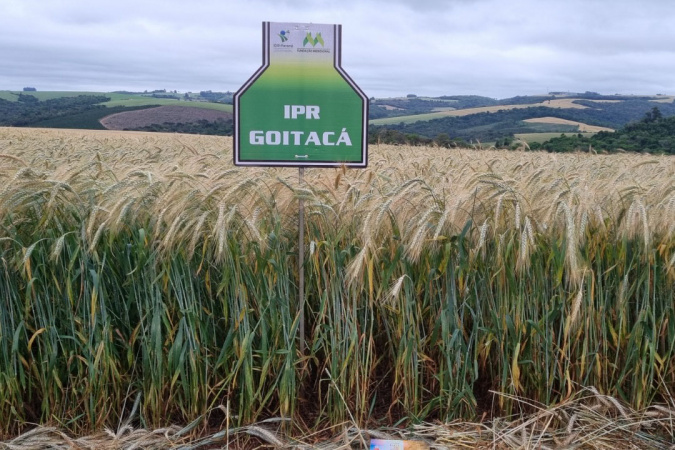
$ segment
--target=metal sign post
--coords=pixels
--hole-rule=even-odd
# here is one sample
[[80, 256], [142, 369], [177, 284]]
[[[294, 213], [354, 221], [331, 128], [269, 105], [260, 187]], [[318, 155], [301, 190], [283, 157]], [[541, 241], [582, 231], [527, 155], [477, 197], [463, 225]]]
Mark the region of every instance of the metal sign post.
[[[341, 67], [341, 25], [263, 22], [263, 64], [254, 74], [234, 95], [234, 164], [238, 166], [282, 166], [299, 168], [299, 181], [302, 186], [305, 167], [334, 167], [343, 166], [361, 168], [367, 167], [368, 113], [368, 98]], [[304, 294], [304, 200], [299, 197], [299, 250], [298, 259], [299, 281], [298, 308], [300, 348], [303, 355], [305, 351]]]
[[[299, 284], [299, 290], [298, 295], [299, 299], [298, 303], [299, 317], [299, 325], [300, 347], [301, 354], [305, 355], [305, 330], [304, 307], [305, 300], [304, 295], [304, 200], [301, 196], [299, 199], [299, 219], [298, 217], [299, 229], [298, 258]], [[304, 172], [304, 167], [299, 167], [299, 184], [302, 188]]]

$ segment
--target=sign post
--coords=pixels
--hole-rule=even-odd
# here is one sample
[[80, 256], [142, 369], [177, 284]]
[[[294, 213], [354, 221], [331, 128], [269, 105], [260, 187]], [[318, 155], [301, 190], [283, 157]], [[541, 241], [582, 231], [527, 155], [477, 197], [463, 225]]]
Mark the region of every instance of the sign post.
[[[299, 231], [298, 264], [299, 281], [298, 292], [299, 328], [300, 344], [300, 351], [304, 356], [305, 350], [305, 334], [304, 311], [305, 298], [304, 295], [304, 216], [304, 199], [300, 196], [299, 201], [298, 223]], [[304, 167], [299, 167], [299, 185], [302, 187], [304, 180]]]
[[[368, 161], [367, 152], [368, 98], [341, 67], [341, 25], [262, 22], [263, 56], [262, 65], [234, 95], [234, 165], [239, 166], [282, 166], [299, 168], [299, 183], [303, 184], [304, 167], [334, 167], [341, 166], [365, 168]], [[299, 198], [299, 252], [298, 259], [299, 281], [299, 329], [301, 354], [305, 352], [304, 319], [304, 200]]]

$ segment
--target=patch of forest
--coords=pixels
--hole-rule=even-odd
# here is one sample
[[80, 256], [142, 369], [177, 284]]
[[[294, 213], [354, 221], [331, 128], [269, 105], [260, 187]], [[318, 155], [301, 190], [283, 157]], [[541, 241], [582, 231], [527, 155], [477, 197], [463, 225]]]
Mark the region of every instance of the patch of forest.
[[662, 153], [675, 155], [675, 116], [664, 117], [659, 107], [655, 107], [645, 114], [642, 120], [627, 125], [613, 132], [600, 132], [590, 137], [586, 137], [580, 134], [562, 135], [542, 143], [534, 143], [530, 145], [530, 149], [541, 149], [554, 152], [591, 151], [589, 150], [610, 152], [621, 151], [626, 151], [646, 153]]

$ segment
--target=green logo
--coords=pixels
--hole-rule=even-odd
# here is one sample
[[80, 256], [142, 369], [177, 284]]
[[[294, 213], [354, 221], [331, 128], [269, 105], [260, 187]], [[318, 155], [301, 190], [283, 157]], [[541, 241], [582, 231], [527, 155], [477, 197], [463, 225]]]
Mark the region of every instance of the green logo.
[[316, 34], [316, 37], [312, 37], [312, 33], [308, 32], [304, 40], [303, 41], [303, 47], [307, 45], [307, 44], [311, 44], [314, 48], [317, 44], [321, 44], [321, 47], [324, 47], [324, 41], [322, 37], [320, 32]]
[[290, 33], [290, 31], [286, 31], [282, 30], [278, 35], [280, 38], [282, 43], [287, 41], [288, 40], [288, 36]]

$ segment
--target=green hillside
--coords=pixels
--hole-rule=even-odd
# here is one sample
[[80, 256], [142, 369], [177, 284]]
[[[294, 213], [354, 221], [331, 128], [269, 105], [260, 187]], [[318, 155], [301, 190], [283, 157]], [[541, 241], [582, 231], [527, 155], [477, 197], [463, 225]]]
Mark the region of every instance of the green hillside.
[[43, 101], [57, 99], [65, 97], [90, 96], [95, 96], [104, 95], [110, 98], [110, 95], [98, 92], [78, 91], [29, 91], [25, 92], [21, 91], [14, 91], [0, 90], [0, 99], [10, 101], [17, 101], [20, 95], [30, 95], [36, 98], [40, 101]]
[[[451, 138], [469, 141], [491, 142], [518, 134], [576, 132], [580, 128], [570, 125], [530, 123], [525, 120], [548, 117], [559, 118], [584, 124], [615, 129], [640, 120], [657, 105], [663, 117], [675, 116], [675, 105], [671, 102], [655, 102], [653, 97], [624, 97], [610, 101], [603, 99], [568, 99], [563, 103], [558, 101], [557, 105], [567, 104], [571, 107], [552, 106], [554, 101], [532, 106], [525, 104], [483, 107], [477, 113], [469, 113], [478, 110], [452, 111], [453, 117], [443, 112], [394, 117], [371, 121], [370, 133], [373, 141], [381, 141], [382, 135], [393, 136], [392, 130], [404, 136], [416, 136], [433, 140], [437, 135], [447, 135]], [[385, 121], [383, 125], [376, 125]]]
[[[120, 92], [104, 93], [72, 91], [0, 91], [0, 126], [26, 126], [58, 128], [105, 129], [99, 122], [101, 118], [116, 113], [160, 106], [179, 106], [232, 112], [232, 104], [220, 103], [231, 97], [231, 93], [217, 93], [205, 91], [192, 95], [169, 93], [163, 90], [149, 93]], [[207, 131], [212, 132], [210, 124]]]
[[146, 97], [137, 96], [139, 97], [134, 97], [120, 98], [103, 103], [101, 104], [107, 107], [129, 107], [152, 106], [176, 106], [195, 107], [207, 109], [211, 109], [229, 112], [232, 112], [233, 108], [231, 104], [214, 103], [199, 101], [188, 101], [176, 99], [170, 99]]
[[[537, 96], [519, 96], [500, 100], [475, 95], [428, 97], [421, 97], [411, 94], [406, 97], [371, 99], [369, 139], [371, 143], [418, 144], [436, 143], [445, 147], [478, 143], [512, 143], [517, 136], [535, 146], [552, 140], [550, 145], [566, 149], [570, 146], [588, 145], [593, 133], [581, 134], [576, 138], [565, 137], [565, 142], [555, 140], [563, 133], [567, 136], [578, 135], [586, 125], [618, 129], [640, 121], [656, 106], [662, 118], [675, 116], [674, 96], [608, 96], [590, 92], [581, 94]], [[0, 91], [0, 126], [27, 126], [81, 128], [103, 128], [98, 121], [105, 116], [115, 113], [159, 106], [193, 107], [228, 112], [232, 112], [232, 93], [206, 91], [186, 94], [163, 90], [147, 92], [117, 92], [103, 93], [72, 91], [7, 91]], [[181, 123], [144, 125], [145, 129], [156, 131], [176, 131], [207, 134], [231, 134], [231, 121], [226, 119], [227, 124], [201, 123], [186, 125]], [[639, 142], [650, 151], [669, 151], [669, 140], [662, 136], [656, 144], [645, 137]], [[561, 119], [578, 123], [546, 123], [529, 121], [543, 118]], [[629, 142], [623, 142], [618, 148], [632, 148]], [[607, 133], [600, 133], [600, 137], [607, 143]]]
[[185, 100], [185, 94], [176, 94], [160, 92], [149, 93], [115, 92], [59, 91], [14, 91], [2, 90], [0, 93], [0, 100], [4, 100], [13, 102], [17, 102], [19, 98], [28, 95], [34, 97], [39, 101], [43, 101], [82, 96], [103, 96], [109, 99], [100, 104], [109, 108], [117, 107], [162, 106], [166, 105], [177, 106], [188, 106], [232, 112], [232, 104], [219, 103], [213, 102], [197, 93], [188, 96], [189, 100]]
[[[41, 101], [33, 95], [23, 94], [17, 97], [17, 101], [11, 101], [0, 99], [0, 126], [35, 126], [37, 123], [54, 119], [60, 119], [79, 114], [97, 112], [107, 114], [109, 109], [99, 103], [107, 101], [107, 97], [99, 95], [62, 96]], [[80, 124], [76, 122], [74, 128], [81, 128]]]

